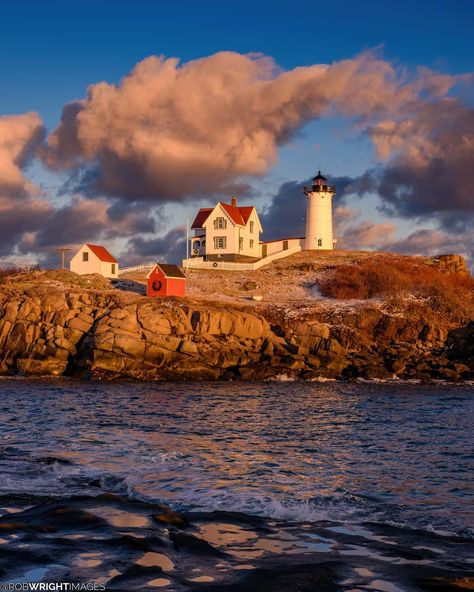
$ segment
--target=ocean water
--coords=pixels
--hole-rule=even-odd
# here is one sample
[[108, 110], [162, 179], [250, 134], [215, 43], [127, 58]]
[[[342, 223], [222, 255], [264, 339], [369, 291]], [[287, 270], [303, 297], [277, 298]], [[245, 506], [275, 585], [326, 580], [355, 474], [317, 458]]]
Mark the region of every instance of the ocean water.
[[474, 526], [474, 388], [444, 385], [307, 383], [207, 383], [203, 384], [32, 382], [21, 380], [0, 381], [0, 493], [31, 493], [55, 496], [95, 493], [100, 488], [140, 499], [166, 502], [176, 509], [213, 510], [221, 508], [286, 519], [383, 520], [454, 532], [469, 532]]
[[[2, 513], [17, 513], [32, 506], [73, 498], [90, 500], [104, 492], [116, 494], [132, 507], [142, 508], [146, 504], [164, 503], [180, 513], [239, 512], [264, 518], [280, 527], [323, 525], [336, 535], [365, 535], [369, 524], [419, 533], [418, 547], [422, 548], [423, 534], [466, 540], [474, 539], [474, 388], [469, 385], [382, 383], [345, 384], [336, 382], [198, 383], [84, 383], [69, 381], [35, 381], [10, 379], [0, 381], [0, 499], [4, 500]], [[328, 538], [317, 536], [322, 551]]]

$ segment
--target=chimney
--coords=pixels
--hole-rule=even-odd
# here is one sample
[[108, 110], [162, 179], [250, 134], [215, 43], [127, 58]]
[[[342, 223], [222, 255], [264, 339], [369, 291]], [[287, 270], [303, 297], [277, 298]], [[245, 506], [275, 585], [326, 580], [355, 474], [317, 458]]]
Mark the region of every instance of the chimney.
[[237, 198], [234, 196], [232, 196], [231, 199], [231, 203], [232, 207], [237, 207]]

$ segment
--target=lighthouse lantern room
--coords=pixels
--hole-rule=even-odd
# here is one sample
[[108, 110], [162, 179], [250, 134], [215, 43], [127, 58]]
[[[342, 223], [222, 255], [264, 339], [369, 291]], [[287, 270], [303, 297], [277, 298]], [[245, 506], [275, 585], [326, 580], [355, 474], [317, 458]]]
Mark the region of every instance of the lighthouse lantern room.
[[327, 185], [327, 180], [318, 170], [318, 175], [312, 179], [311, 185], [304, 187], [304, 192], [307, 197], [306, 230], [304, 245], [304, 250], [330, 250], [334, 249], [335, 241], [333, 237], [332, 206], [332, 198], [336, 191], [335, 186]]

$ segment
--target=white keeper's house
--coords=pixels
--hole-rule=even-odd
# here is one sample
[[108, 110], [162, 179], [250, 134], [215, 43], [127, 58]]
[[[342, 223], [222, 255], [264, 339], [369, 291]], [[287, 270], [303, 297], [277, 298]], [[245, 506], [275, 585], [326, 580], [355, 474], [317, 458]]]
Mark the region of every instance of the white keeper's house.
[[338, 240], [333, 238], [332, 200], [336, 190], [320, 172], [311, 181], [310, 185], [304, 186], [303, 191], [306, 197], [306, 235], [302, 237], [287, 237], [265, 242], [260, 241], [260, 235], [263, 231], [255, 206], [238, 206], [236, 197], [232, 197], [230, 204], [220, 202], [213, 208], [201, 208], [198, 213], [191, 227], [195, 234], [188, 239], [188, 256], [183, 262], [184, 268], [256, 269], [276, 259], [282, 258], [302, 250], [333, 250]]
[[236, 197], [232, 197], [230, 204], [220, 202], [213, 208], [201, 208], [198, 213], [191, 227], [195, 235], [189, 239], [191, 258], [203, 257], [207, 261], [246, 262], [250, 263], [261, 259], [260, 236], [262, 228], [255, 206], [238, 206]]
[[107, 278], [118, 278], [119, 270], [118, 260], [103, 246], [85, 243], [70, 260], [70, 271], [83, 275], [90, 274], [99, 274]]

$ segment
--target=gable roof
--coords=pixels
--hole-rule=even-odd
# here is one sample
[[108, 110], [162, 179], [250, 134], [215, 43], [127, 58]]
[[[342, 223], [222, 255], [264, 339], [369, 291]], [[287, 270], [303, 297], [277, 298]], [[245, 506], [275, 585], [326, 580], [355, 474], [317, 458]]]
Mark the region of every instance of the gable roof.
[[[244, 226], [246, 225], [251, 214], [255, 206], [243, 206], [241, 207], [223, 203], [222, 201], [217, 204], [220, 205], [228, 215], [234, 223]], [[190, 229], [196, 229], [201, 228], [215, 208], [201, 208], [198, 213]]]
[[201, 208], [198, 213], [191, 227], [191, 229], [203, 228], [202, 227], [205, 222], [213, 210], [215, 208]]
[[245, 225], [247, 223], [250, 216], [255, 206], [245, 206], [243, 207], [238, 207], [237, 209], [239, 210]]
[[104, 246], [96, 245], [86, 243], [86, 245], [100, 260], [104, 262], [117, 263], [117, 261]]
[[150, 271], [147, 275], [147, 279], [150, 277], [155, 268], [161, 269], [165, 277], [169, 278], [182, 279], [186, 279], [186, 277], [179, 267], [176, 265], [172, 264], [156, 263], [154, 267]]

